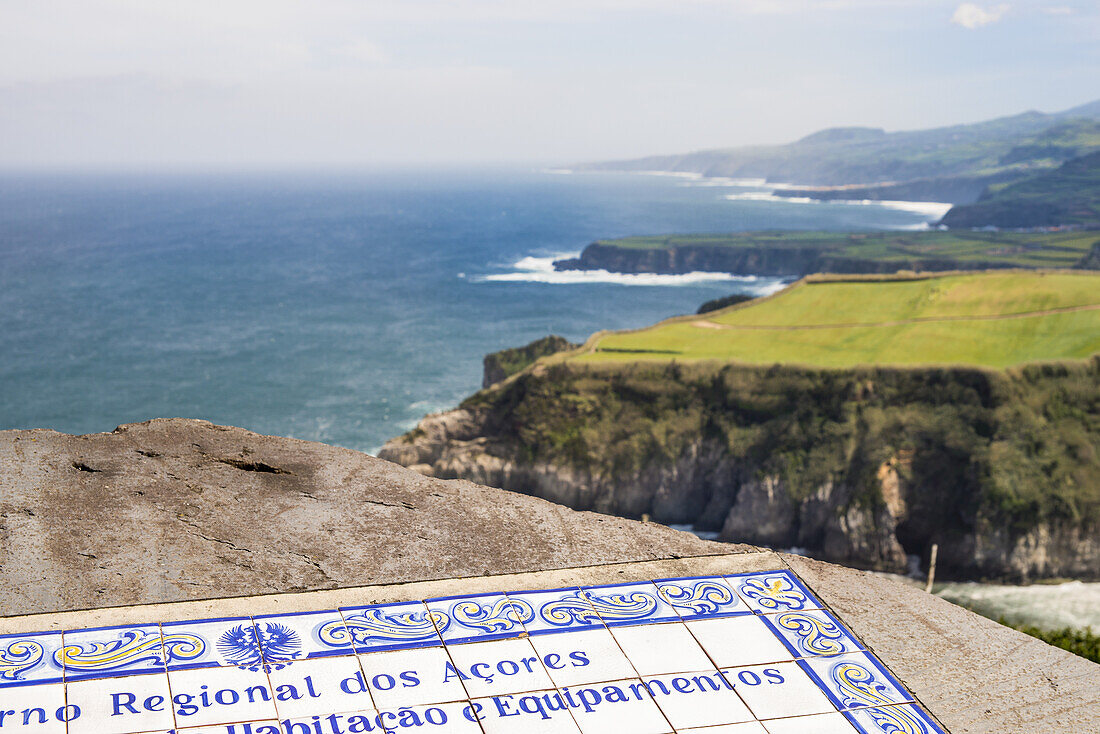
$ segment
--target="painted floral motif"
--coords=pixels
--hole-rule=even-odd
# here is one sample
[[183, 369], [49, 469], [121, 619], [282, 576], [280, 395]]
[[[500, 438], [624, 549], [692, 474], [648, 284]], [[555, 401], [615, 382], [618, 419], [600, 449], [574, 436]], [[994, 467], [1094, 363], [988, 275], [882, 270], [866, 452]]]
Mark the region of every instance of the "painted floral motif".
[[627, 593], [596, 594], [594, 590], [586, 590], [582, 592], [591, 608], [595, 610], [603, 620], [613, 621], [646, 619], [660, 606], [656, 596], [639, 591], [634, 591]]
[[422, 607], [409, 611], [398, 611], [385, 607], [371, 607], [346, 616], [345, 620], [329, 622], [320, 628], [317, 635], [321, 642], [336, 647], [345, 647], [350, 641], [361, 647], [423, 642], [438, 642], [436, 624], [443, 630], [449, 625], [449, 616], [439, 612], [426, 611]]
[[725, 584], [716, 580], [705, 580], [697, 582], [686, 581], [670, 582], [657, 582], [658, 591], [665, 600], [674, 606], [687, 610], [696, 615], [715, 614], [727, 607], [736, 606], [738, 600], [730, 588]]
[[[523, 620], [518, 611], [506, 597], [498, 597], [486, 605], [471, 599], [462, 600], [453, 604], [450, 609], [450, 618], [457, 624], [470, 629], [491, 633], [509, 632], [513, 630], [520, 631]], [[528, 606], [524, 611], [531, 612]]]
[[918, 717], [914, 711], [907, 707], [895, 707], [870, 709], [865, 712], [866, 717], [870, 719], [882, 734], [931, 734], [932, 730]]
[[771, 611], [777, 611], [783, 609], [795, 611], [805, 609], [810, 603], [808, 597], [789, 579], [783, 574], [771, 576], [758, 576], [750, 578], [742, 582], [738, 589], [742, 596], [753, 601], [762, 608]]
[[163, 665], [163, 652], [160, 633], [139, 629], [129, 629], [119, 633], [117, 639], [67, 644], [54, 654], [55, 662], [67, 670], [79, 672], [106, 671], [114, 671], [144, 664], [154, 666]]
[[819, 616], [803, 612], [790, 612], [777, 615], [774, 619], [776, 626], [794, 633], [793, 638], [789, 634], [787, 638], [795, 644], [804, 655], [815, 655], [838, 654], [849, 650], [845, 642], [846, 635], [839, 625], [823, 615]]
[[[583, 625], [598, 623], [600, 619], [597, 613], [583, 595], [583, 592], [578, 591], [561, 598], [548, 602], [539, 609], [538, 616], [548, 624], [558, 627], [567, 627], [578, 624]], [[526, 605], [525, 601], [513, 599], [513, 603], [519, 606]], [[520, 612], [522, 616], [526, 616], [524, 612]]]
[[0, 649], [0, 681], [14, 681], [23, 679], [23, 674], [35, 668], [43, 662], [45, 655], [45, 647], [34, 640], [24, 639], [18, 639]]
[[831, 667], [829, 674], [845, 707], [866, 706], [895, 703], [896, 702], [889, 694], [892, 688], [877, 680], [875, 673], [863, 666], [850, 661], [842, 661]]

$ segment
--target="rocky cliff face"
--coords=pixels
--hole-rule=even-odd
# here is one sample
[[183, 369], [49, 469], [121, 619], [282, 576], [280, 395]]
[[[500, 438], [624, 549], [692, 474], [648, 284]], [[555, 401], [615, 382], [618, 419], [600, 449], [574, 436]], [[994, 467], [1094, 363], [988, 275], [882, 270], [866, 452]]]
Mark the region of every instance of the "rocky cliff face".
[[[1100, 503], [1096, 472], [1100, 435], [1070, 427], [1060, 415], [1044, 428], [1043, 410], [1024, 408], [1048, 390], [1061, 393], [1058, 403], [1079, 392], [1093, 425], [1100, 361], [1090, 367], [1057, 375], [998, 376], [971, 370], [860, 371], [822, 376], [805, 370], [730, 368], [670, 373], [662, 368], [635, 367], [628, 375], [557, 366], [479, 394], [456, 410], [426, 417], [414, 431], [385, 445], [379, 456], [439, 478], [460, 478], [540, 497], [575, 508], [719, 530], [721, 540], [781, 547], [798, 546], [834, 562], [902, 572], [910, 555], [926, 556], [932, 543], [939, 544], [939, 572], [946, 577], [1024, 579], [1059, 576], [1100, 577]], [[1025, 435], [1046, 442], [1040, 456], [1026, 457]], [[1064, 430], [1069, 454], [1052, 449], [1062, 441]]]
[[563, 259], [553, 263], [557, 270], [607, 270], [611, 272], [636, 273], [680, 274], [701, 271], [772, 277], [792, 277], [815, 273], [874, 274], [894, 273], [900, 270], [930, 271], [970, 270], [1019, 267], [1012, 262], [970, 261], [930, 257], [905, 260], [878, 260], [840, 257], [817, 248], [779, 247], [730, 247], [676, 246], [664, 248], [630, 248], [598, 243], [587, 245], [578, 258]]

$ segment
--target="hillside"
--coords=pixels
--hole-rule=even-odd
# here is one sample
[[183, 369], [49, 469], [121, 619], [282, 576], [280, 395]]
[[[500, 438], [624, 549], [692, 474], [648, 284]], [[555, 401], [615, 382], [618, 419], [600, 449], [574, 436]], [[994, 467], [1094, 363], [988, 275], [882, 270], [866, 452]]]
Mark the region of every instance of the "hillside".
[[941, 222], [953, 228], [992, 227], [1010, 228], [1072, 226], [1100, 229], [1100, 151], [1065, 162], [1056, 170], [1019, 181], [987, 192], [974, 204], [954, 206]]
[[1054, 114], [1031, 112], [984, 122], [926, 130], [890, 132], [874, 128], [836, 128], [823, 130], [786, 145], [729, 148], [578, 165], [577, 170], [649, 171], [654, 170], [696, 173], [710, 177], [761, 178], [774, 183], [790, 183], [818, 187], [855, 187], [851, 190], [790, 192], [794, 195], [832, 198], [925, 200], [964, 203], [975, 201], [988, 186], [1021, 178], [1039, 171], [1053, 169], [1065, 161], [1100, 149], [1100, 113], [1095, 103]]
[[378, 455], [440, 478], [464, 478], [557, 501], [567, 506], [718, 531], [722, 540], [801, 548], [836, 562], [903, 572], [911, 555], [925, 556], [937, 542], [942, 572], [950, 577], [1024, 579], [1059, 576], [1100, 578], [1100, 302], [1100, 274], [1007, 272], [916, 278], [804, 280], [776, 296], [631, 332], [597, 333], [582, 349], [546, 357], [505, 382], [471, 396], [457, 410], [425, 418], [415, 430], [388, 443]]
[[805, 231], [762, 232], [636, 237], [598, 241], [587, 246], [579, 257], [553, 263], [558, 270], [604, 270], [629, 273], [685, 273], [695, 271], [727, 272], [738, 275], [799, 276], [814, 273], [892, 273], [902, 270], [935, 272], [939, 271], [1017, 268], [1072, 268], [1095, 269], [1100, 266], [1095, 254], [1100, 238], [1097, 232], [975, 232], [957, 231], [837, 233]]
[[789, 363], [828, 367], [850, 367], [862, 364], [962, 364], [1001, 368], [1028, 362], [1085, 358], [1100, 351], [1100, 273], [1037, 273], [1015, 271], [999, 273], [955, 275], [904, 280], [853, 280], [806, 279], [772, 297], [695, 317], [676, 318], [642, 330], [595, 335], [575, 362], [716, 360], [754, 364]]

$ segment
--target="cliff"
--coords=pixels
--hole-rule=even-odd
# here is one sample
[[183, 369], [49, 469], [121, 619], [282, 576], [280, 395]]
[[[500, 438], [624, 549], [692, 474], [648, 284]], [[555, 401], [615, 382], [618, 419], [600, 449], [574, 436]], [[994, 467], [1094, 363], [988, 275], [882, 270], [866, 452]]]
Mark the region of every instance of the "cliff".
[[549, 335], [521, 347], [505, 349], [488, 354], [483, 358], [483, 378], [482, 387], [486, 388], [498, 383], [519, 372], [532, 364], [539, 358], [560, 352], [577, 348], [582, 345], [572, 343], [562, 337], [555, 335]]
[[942, 577], [1022, 580], [1058, 576], [1100, 578], [1100, 357], [1085, 363], [1037, 366], [1000, 372], [973, 368], [867, 369], [828, 370], [781, 366], [624, 364], [620, 366], [538, 365], [508, 382], [470, 397], [458, 410], [425, 418], [413, 432], [388, 443], [378, 455], [435, 477], [461, 478], [545, 498], [575, 508], [717, 530], [722, 540], [786, 547], [799, 546], [829, 561], [904, 572], [909, 554], [926, 558], [932, 543], [939, 544], [939, 567]]
[[1056, 170], [985, 192], [976, 203], [953, 207], [942, 220], [942, 224], [954, 228], [993, 227], [1006, 228], [1024, 228], [1070, 226], [1095, 229], [1100, 228], [1100, 151], [1068, 161]]
[[1089, 252], [1098, 239], [1096, 233], [1085, 231], [1061, 232], [1004, 232], [946, 231], [847, 233], [801, 231], [768, 231], [721, 234], [699, 234], [635, 237], [598, 241], [586, 246], [579, 256], [554, 262], [557, 270], [607, 270], [612, 272], [678, 274], [700, 271], [723, 272], [745, 276], [791, 277], [817, 273], [888, 274], [900, 271], [933, 272], [1019, 268], [1068, 268], [1095, 269]]

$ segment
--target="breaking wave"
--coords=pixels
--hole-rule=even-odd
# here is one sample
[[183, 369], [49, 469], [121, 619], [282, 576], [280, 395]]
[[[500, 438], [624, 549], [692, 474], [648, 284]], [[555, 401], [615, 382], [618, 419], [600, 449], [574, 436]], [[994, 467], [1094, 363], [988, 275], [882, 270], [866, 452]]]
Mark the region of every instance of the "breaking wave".
[[744, 291], [757, 295], [766, 295], [780, 290], [786, 283], [786, 279], [769, 277], [739, 276], [718, 272], [693, 272], [684, 274], [616, 273], [605, 270], [559, 271], [554, 269], [553, 263], [557, 260], [577, 257], [579, 252], [569, 252], [546, 256], [526, 256], [513, 263], [511, 271], [470, 277], [473, 282], [528, 282], [569, 285], [578, 284], [608, 283], [633, 286], [683, 286], [709, 282], [735, 282], [741, 284]]

